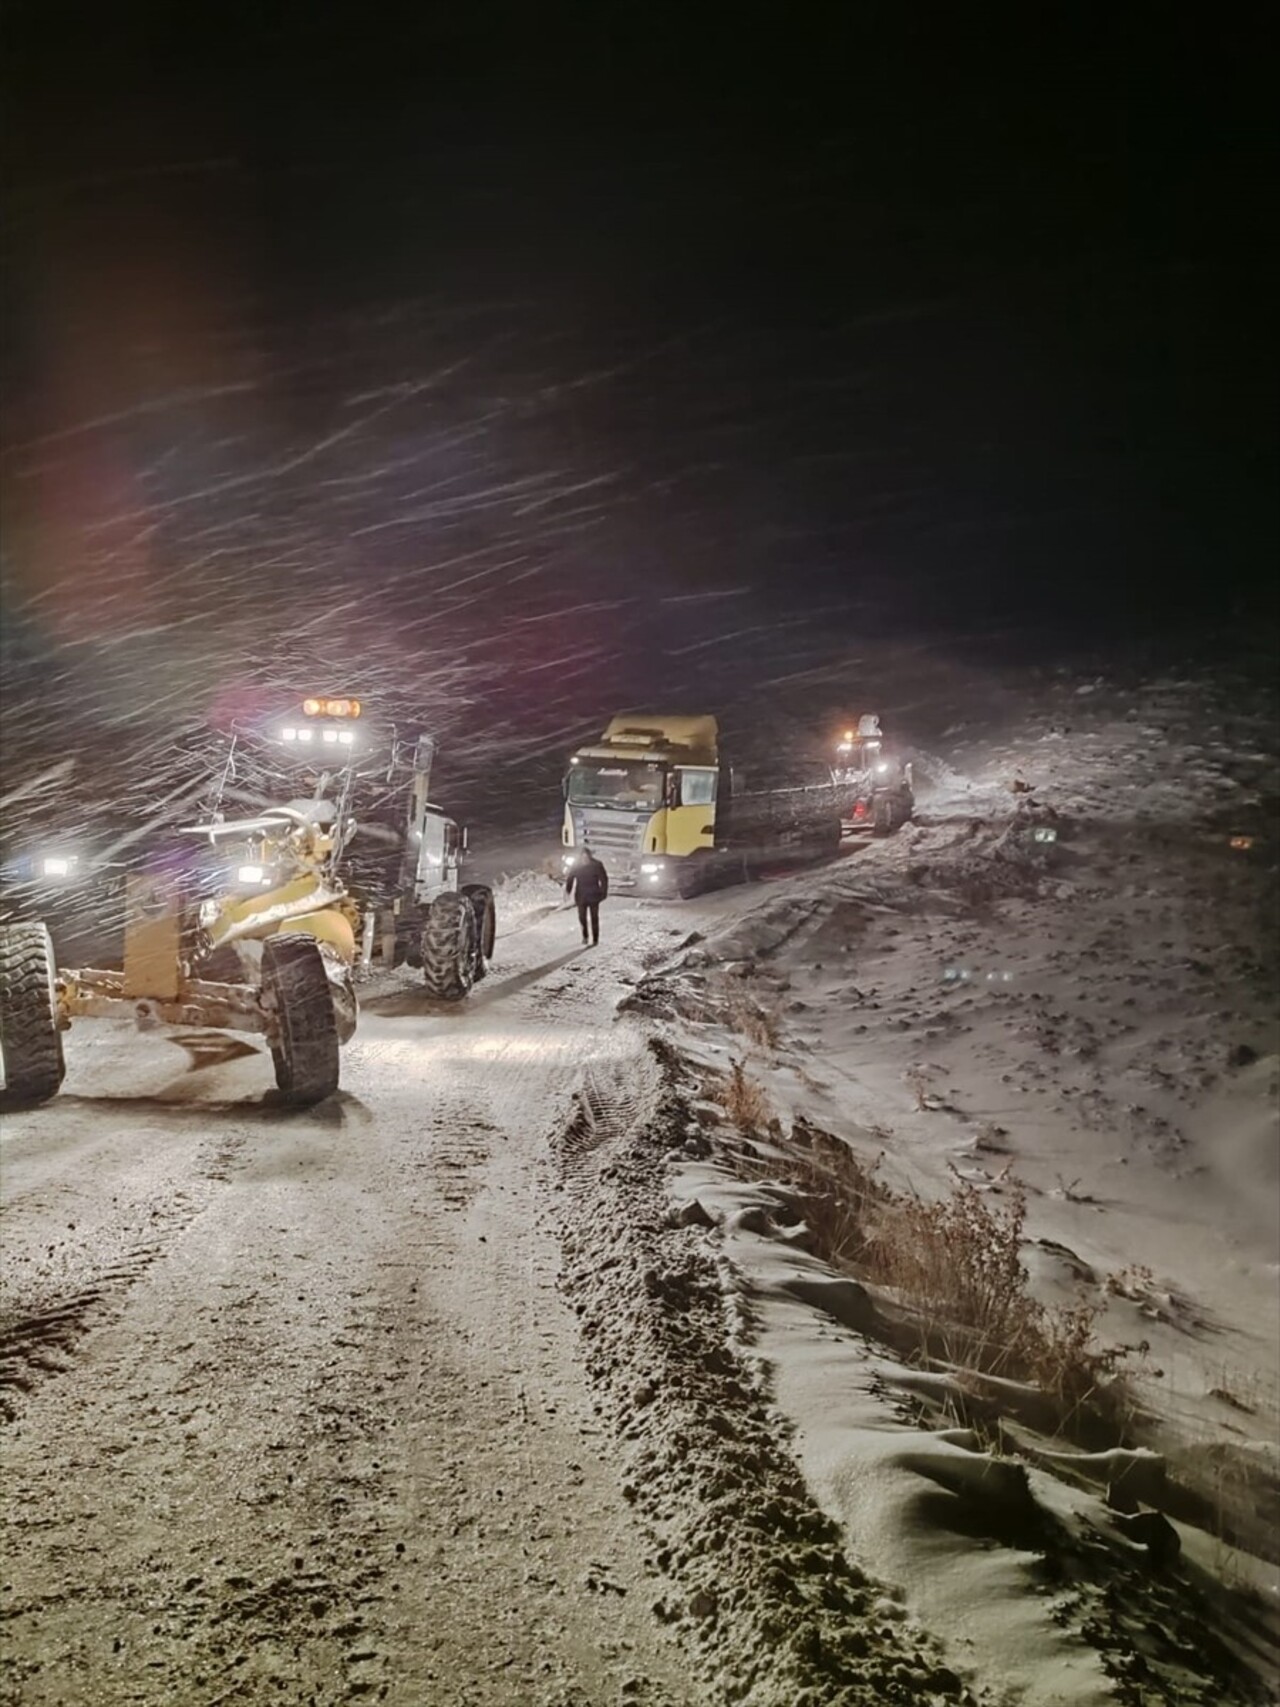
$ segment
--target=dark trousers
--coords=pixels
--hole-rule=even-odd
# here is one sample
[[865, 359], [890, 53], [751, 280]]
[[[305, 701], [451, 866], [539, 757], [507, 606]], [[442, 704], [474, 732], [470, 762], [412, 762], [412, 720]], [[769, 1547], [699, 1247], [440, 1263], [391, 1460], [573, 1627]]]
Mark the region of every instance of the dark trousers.
[[588, 940], [588, 918], [590, 922], [590, 939], [594, 944], [599, 942], [599, 902], [595, 900], [588, 901], [578, 900], [576, 906], [584, 943]]

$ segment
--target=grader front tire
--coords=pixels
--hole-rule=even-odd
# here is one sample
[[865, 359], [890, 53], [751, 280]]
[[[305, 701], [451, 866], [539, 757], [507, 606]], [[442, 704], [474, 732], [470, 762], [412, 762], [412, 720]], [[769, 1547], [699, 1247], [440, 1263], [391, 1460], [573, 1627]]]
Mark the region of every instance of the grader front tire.
[[66, 1075], [56, 989], [56, 964], [49, 931], [43, 923], [21, 922], [0, 928], [0, 1049], [4, 1065], [4, 1102], [19, 1104], [44, 1103], [56, 1094]]
[[311, 1106], [337, 1091], [339, 1080], [339, 1040], [333, 998], [320, 948], [313, 938], [297, 933], [286, 933], [267, 938], [263, 943], [262, 966], [263, 991], [274, 1011], [276, 1032], [272, 1050], [277, 1085], [285, 1100], [297, 1106]]

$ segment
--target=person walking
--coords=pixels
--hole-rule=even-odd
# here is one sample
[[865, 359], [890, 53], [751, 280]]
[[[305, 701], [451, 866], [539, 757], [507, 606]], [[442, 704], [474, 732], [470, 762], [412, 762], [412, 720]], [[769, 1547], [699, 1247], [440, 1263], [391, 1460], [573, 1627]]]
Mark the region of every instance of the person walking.
[[584, 845], [578, 858], [570, 869], [566, 882], [566, 894], [574, 894], [584, 944], [599, 945], [599, 905], [608, 896], [608, 873], [602, 862]]

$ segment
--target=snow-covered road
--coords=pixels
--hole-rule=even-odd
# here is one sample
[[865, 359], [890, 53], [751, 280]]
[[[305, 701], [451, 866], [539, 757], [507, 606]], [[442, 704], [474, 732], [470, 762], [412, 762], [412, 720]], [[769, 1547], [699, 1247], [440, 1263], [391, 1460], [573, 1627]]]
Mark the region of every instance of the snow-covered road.
[[4, 1700], [22, 1703], [271, 1700], [512, 1703], [684, 1700], [679, 1664], [651, 1612], [641, 1545], [574, 1354], [574, 1313], [556, 1289], [557, 1253], [547, 1218], [547, 1135], [565, 1124], [583, 1067], [640, 1050], [639, 1030], [614, 1022], [620, 975], [691, 927], [689, 914], [617, 901], [606, 910], [604, 946], [582, 952], [571, 912], [536, 916], [503, 941], [491, 977], [456, 1011], [428, 1002], [408, 976], [368, 997], [338, 1098], [307, 1114], [283, 1113], [262, 1100], [270, 1069], [256, 1045], [218, 1036], [154, 1038], [99, 1021], [76, 1025], [64, 1094], [47, 1108], [5, 1120], [4, 1389], [15, 1415], [7, 1445]]

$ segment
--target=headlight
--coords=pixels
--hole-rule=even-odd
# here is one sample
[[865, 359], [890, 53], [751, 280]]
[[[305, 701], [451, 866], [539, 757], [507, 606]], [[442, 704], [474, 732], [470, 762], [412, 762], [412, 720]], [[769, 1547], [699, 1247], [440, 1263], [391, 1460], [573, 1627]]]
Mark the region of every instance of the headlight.
[[299, 732], [295, 726], [284, 727], [281, 731], [281, 739], [286, 742], [294, 741], [298, 740]]
[[325, 728], [322, 732], [322, 738], [324, 742], [331, 744], [336, 744], [338, 740], [338, 730], [331, 728]]
[[881, 762], [877, 764], [876, 769], [878, 774], [886, 774], [889, 770], [889, 764], [886, 762]]
[[665, 868], [665, 861], [659, 860], [657, 861], [646, 861], [641, 863], [641, 872], [645, 875], [656, 876], [662, 872]]
[[299, 728], [296, 733], [297, 739], [301, 742], [311, 742], [313, 735], [313, 731], [308, 728]]
[[355, 739], [354, 732], [349, 730], [340, 730], [337, 736], [339, 743], [349, 745], [353, 745]]
[[261, 885], [266, 879], [266, 874], [262, 866], [254, 864], [247, 864], [236, 868], [236, 881], [241, 884], [252, 885]]
[[40, 871], [42, 876], [63, 878], [72, 875], [78, 863], [77, 856], [51, 856], [44, 856], [40, 863]]

